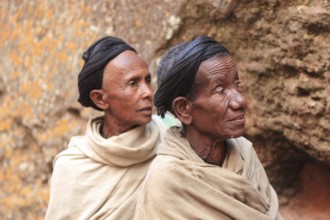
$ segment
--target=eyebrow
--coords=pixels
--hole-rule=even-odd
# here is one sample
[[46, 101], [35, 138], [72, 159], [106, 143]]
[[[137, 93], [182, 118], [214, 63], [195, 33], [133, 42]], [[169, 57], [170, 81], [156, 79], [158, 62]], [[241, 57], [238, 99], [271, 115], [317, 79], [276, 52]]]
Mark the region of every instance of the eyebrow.
[[133, 80], [141, 80], [142, 79], [151, 78], [151, 74], [149, 72], [145, 77], [137, 76], [132, 76], [127, 78], [128, 81]]

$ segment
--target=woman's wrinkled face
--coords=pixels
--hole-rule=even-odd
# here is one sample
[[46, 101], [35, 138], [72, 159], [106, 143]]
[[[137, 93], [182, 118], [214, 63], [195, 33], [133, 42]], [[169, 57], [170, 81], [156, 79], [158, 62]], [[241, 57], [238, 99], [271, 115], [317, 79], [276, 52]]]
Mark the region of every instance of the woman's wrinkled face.
[[150, 122], [152, 113], [152, 100], [151, 77], [146, 64], [143, 59], [138, 56], [134, 51], [124, 51], [106, 65], [104, 72], [102, 88], [104, 92], [104, 97], [109, 107], [105, 111], [116, 121], [114, 122], [124, 126], [129, 126], [143, 125]]
[[233, 60], [231, 56], [223, 56], [221, 57], [214, 57], [202, 62], [198, 70], [195, 81], [196, 81], [195, 87], [192, 94], [192, 106], [191, 110], [192, 120], [192, 125], [201, 134], [210, 136], [211, 138], [224, 139], [241, 136], [245, 130], [245, 111], [247, 104], [247, 102], [239, 87], [239, 76]]

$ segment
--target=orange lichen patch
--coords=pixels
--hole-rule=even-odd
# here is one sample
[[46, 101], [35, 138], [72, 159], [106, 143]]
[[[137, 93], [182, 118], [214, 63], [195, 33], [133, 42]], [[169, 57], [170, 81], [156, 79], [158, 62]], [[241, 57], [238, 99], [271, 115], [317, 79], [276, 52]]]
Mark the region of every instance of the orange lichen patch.
[[12, 160], [11, 158], [11, 163], [12, 167], [17, 167], [23, 162], [28, 162], [30, 158], [28, 154], [23, 153], [20, 151], [14, 151], [13, 156]]
[[38, 145], [34, 143], [33, 143], [29, 145], [29, 150], [31, 153], [32, 154], [36, 153], [40, 153], [41, 150], [39, 145]]
[[[6, 131], [10, 131], [11, 130], [11, 126], [13, 121], [12, 118], [5, 118], [1, 120], [0, 125], [0, 132]], [[2, 144], [4, 144], [3, 142]]]
[[15, 195], [15, 194], [10, 197], [4, 200], [5, 205], [7, 205], [7, 207], [13, 207], [17, 206], [24, 207], [28, 207], [30, 203], [30, 201], [26, 198], [22, 198], [21, 195]]
[[[28, 184], [24, 185], [17, 182], [12, 179], [5, 181], [2, 187], [2, 195], [0, 211], [16, 210], [20, 210], [25, 209], [31, 210], [32, 206], [36, 211], [36, 209], [43, 210], [47, 208], [46, 205], [49, 198], [48, 194], [47, 187], [41, 188], [40, 180], [35, 182], [35, 184]], [[24, 219], [43, 219], [44, 215], [43, 213], [39, 213], [37, 218], [37, 213], [30, 213], [27, 215], [25, 215]], [[4, 179], [8, 177], [2, 176]]]
[[23, 8], [21, 7], [19, 7], [16, 12], [16, 13], [11, 16], [11, 20], [14, 21], [19, 21], [21, 18], [23, 13], [21, 12], [23, 12]]
[[31, 107], [27, 105], [26, 100], [21, 100], [23, 101], [18, 101], [15, 103], [15, 107], [11, 109], [11, 113], [10, 111], [11, 117], [18, 117], [25, 113], [26, 111], [26, 109], [31, 108]]
[[2, 134], [0, 137], [0, 144], [1, 142], [0, 148], [1, 148], [5, 149], [6, 147], [13, 146], [15, 142], [15, 141], [12, 137], [8, 135], [8, 133], [6, 134]]
[[[47, 85], [46, 88], [47, 91], [52, 91], [52, 93], [55, 89], [55, 88], [54, 84], [50, 83], [45, 84]], [[49, 81], [49, 80], [48, 79], [48, 81]]]
[[4, 185], [2, 189], [7, 192], [12, 192], [16, 191], [16, 188], [19, 182], [20, 184], [21, 180], [17, 174], [16, 173], [16, 172], [11, 169], [5, 169], [3, 173], [4, 173], [4, 179], [6, 180], [3, 185]]
[[5, 96], [3, 99], [1, 108], [0, 121], [0, 131], [9, 131], [13, 122], [12, 113], [12, 108], [13, 110], [15, 106], [10, 96]]
[[26, 58], [26, 60], [27, 66], [31, 66], [30, 67], [34, 64], [34, 60], [32, 56], [30, 56]]
[[28, 121], [33, 118], [35, 118], [35, 114], [31, 106], [30, 105], [26, 105], [21, 114], [23, 122], [24, 121]]
[[37, 140], [42, 143], [52, 139], [60, 137], [69, 132], [74, 128], [78, 126], [78, 124], [75, 120], [74, 122], [70, 121], [67, 119], [59, 119], [61, 120], [57, 121], [55, 127], [48, 129], [44, 132], [42, 133], [38, 133], [36, 136]]
[[13, 73], [9, 76], [14, 80], [18, 79], [20, 75], [18, 71], [16, 71], [12, 72]]
[[140, 26], [141, 28], [141, 19], [140, 21], [139, 19], [135, 21], [135, 26], [139, 28]]
[[3, 172], [0, 172], [0, 181], [5, 179], [5, 176]]
[[42, 143], [43, 142], [47, 140], [47, 134], [45, 133], [38, 133], [36, 138], [37, 138], [38, 141]]
[[13, 148], [11, 147], [7, 147], [5, 150], [5, 152], [4, 157], [7, 158], [11, 158], [13, 154]]
[[29, 198], [30, 197], [32, 193], [32, 189], [30, 187], [24, 186], [20, 189], [19, 193], [20, 195], [26, 198]]
[[26, 94], [26, 96], [32, 99], [39, 99], [41, 97], [41, 93], [42, 93], [41, 87], [39, 82], [23, 82], [20, 86], [21, 92], [24, 94]]
[[[49, 82], [53, 76], [53, 73], [51, 72], [46, 72], [44, 76], [44, 80]], [[47, 85], [47, 89], [49, 90], [49, 86], [48, 88], [49, 85]]]
[[53, 55], [55, 56], [54, 59], [59, 61], [63, 63], [65, 63], [68, 59], [67, 54], [56, 51], [55, 50]]
[[59, 136], [71, 130], [72, 128], [72, 123], [71, 123], [66, 119], [61, 119], [63, 120], [59, 120], [56, 124], [56, 126], [54, 130], [54, 134], [55, 136]]
[[48, 189], [44, 189], [42, 190], [38, 190], [36, 193], [36, 197], [42, 201], [48, 201], [49, 199], [49, 193]]
[[76, 44], [73, 42], [68, 42], [66, 45], [66, 49], [70, 51], [75, 51], [79, 48], [77, 48], [77, 44]]
[[54, 13], [55, 9], [54, 8], [50, 8], [44, 12], [44, 19], [48, 20], [52, 20], [53, 16], [54, 18]]
[[8, 60], [11, 61], [12, 64], [15, 65], [19, 65], [23, 63], [24, 61], [23, 57], [18, 55], [19, 54], [15, 52], [11, 52], [6, 56], [8, 56]]
[[10, 39], [10, 30], [8, 26], [0, 23], [0, 30], [8, 30], [6, 31], [2, 31], [0, 35], [0, 40], [1, 44], [2, 44], [9, 39]]
[[39, 84], [40, 83], [35, 83], [36, 82], [28, 84], [30, 85], [30, 88], [27, 94], [29, 98], [30, 97], [32, 99], [39, 99], [41, 95], [42, 92], [41, 87]]
[[35, 189], [34, 193], [37, 199], [38, 197], [38, 200], [43, 201], [48, 201], [49, 199], [49, 194], [48, 187], [43, 187], [43, 184], [41, 180], [39, 179], [38, 178], [35, 182]]

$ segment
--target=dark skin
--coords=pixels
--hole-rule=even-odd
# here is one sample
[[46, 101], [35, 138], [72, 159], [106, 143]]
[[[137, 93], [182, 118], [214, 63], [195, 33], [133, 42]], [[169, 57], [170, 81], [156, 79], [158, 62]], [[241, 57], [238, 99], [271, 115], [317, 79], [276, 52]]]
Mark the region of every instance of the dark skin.
[[124, 51], [107, 64], [104, 70], [103, 80], [101, 89], [91, 91], [90, 96], [96, 105], [104, 111], [105, 120], [101, 133], [104, 138], [108, 138], [128, 131], [140, 125], [144, 125], [151, 121], [152, 109], [152, 98], [153, 92], [151, 86], [151, 76], [145, 61], [134, 52], [132, 51]]
[[245, 111], [247, 104], [246, 98], [243, 95], [239, 86], [239, 79], [236, 67], [231, 56], [224, 56], [220, 57], [214, 57], [202, 62], [197, 72], [192, 92], [186, 97], [178, 97], [173, 101], [172, 105], [176, 115], [183, 125], [182, 135], [186, 137], [192, 148], [202, 159], [211, 164], [222, 166], [226, 155], [226, 147], [225, 140], [229, 138], [233, 138], [241, 136], [245, 131]]

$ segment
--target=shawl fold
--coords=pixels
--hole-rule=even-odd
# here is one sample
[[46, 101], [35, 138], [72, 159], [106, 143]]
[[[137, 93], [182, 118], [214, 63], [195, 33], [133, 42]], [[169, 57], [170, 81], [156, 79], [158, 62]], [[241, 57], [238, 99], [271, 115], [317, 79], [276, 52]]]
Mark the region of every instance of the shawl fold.
[[222, 167], [217, 166], [205, 163], [189, 146], [189, 142], [185, 138], [181, 137], [178, 128], [172, 127], [167, 133], [164, 138], [164, 143], [161, 143], [156, 157], [151, 165], [137, 204], [135, 216], [135, 220], [170, 219], [201, 219], [205, 220], [222, 219], [251, 219], [255, 220], [262, 219], [268, 220], [273, 219], [279, 220], [282, 219], [278, 209], [278, 199], [276, 194], [269, 182], [266, 174], [250, 142], [243, 137], [226, 140], [229, 146], [229, 151]]
[[95, 118], [89, 121], [86, 134], [85, 136], [78, 136], [72, 137], [68, 148], [55, 157], [54, 164], [54, 169], [51, 184], [51, 188], [49, 204], [46, 215], [46, 219], [75, 219], [132, 219], [137, 197], [137, 193], [140, 189], [152, 159], [155, 157], [157, 144], [161, 138], [160, 133], [164, 132], [165, 125], [161, 125], [161, 122], [153, 116], [153, 120], [145, 126], [140, 126], [125, 133], [106, 139], [102, 138], [98, 131], [102, 123], [102, 118]]

